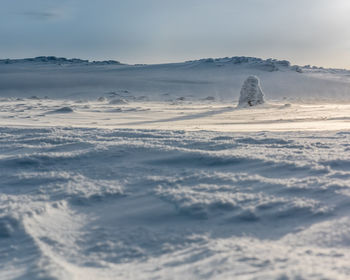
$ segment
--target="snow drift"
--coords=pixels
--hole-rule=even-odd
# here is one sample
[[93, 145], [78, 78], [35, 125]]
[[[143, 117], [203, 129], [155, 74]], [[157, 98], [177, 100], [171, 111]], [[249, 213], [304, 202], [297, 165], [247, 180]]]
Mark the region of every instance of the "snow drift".
[[228, 133], [204, 131], [196, 132], [149, 130], [129, 130], [62, 128], [0, 128], [0, 278], [5, 280], [14, 279], [240, 279], [349, 279], [350, 245], [350, 206], [350, 160], [347, 153], [341, 152], [349, 148], [350, 132], [300, 132]]

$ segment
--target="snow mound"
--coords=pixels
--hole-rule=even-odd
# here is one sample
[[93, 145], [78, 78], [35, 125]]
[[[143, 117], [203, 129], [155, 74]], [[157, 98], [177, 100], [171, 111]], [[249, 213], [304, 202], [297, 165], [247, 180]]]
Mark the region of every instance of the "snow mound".
[[54, 110], [48, 113], [50, 113], [54, 114], [57, 113], [57, 114], [64, 113], [73, 113], [74, 111], [71, 107], [65, 106], [67, 107], [64, 107]]
[[106, 98], [104, 97], [100, 97], [96, 100], [100, 102], [105, 102], [106, 100]]
[[202, 100], [209, 101], [215, 101], [215, 97], [211, 96], [209, 96], [205, 98]]
[[241, 89], [238, 107], [249, 107], [254, 106], [265, 103], [264, 99], [264, 95], [260, 85], [260, 81], [258, 77], [254, 76], [249, 76], [245, 81]]
[[129, 103], [125, 100], [121, 98], [113, 98], [115, 99], [111, 99], [109, 102], [110, 105], [120, 105], [127, 104]]

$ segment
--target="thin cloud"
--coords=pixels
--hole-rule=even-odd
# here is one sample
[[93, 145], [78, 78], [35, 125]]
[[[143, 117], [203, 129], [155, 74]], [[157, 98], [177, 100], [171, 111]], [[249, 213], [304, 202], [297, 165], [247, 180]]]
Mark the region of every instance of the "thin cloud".
[[21, 14], [27, 17], [28, 17], [39, 20], [48, 20], [50, 19], [59, 17], [59, 15], [58, 13], [43, 11], [28, 11], [21, 13]]

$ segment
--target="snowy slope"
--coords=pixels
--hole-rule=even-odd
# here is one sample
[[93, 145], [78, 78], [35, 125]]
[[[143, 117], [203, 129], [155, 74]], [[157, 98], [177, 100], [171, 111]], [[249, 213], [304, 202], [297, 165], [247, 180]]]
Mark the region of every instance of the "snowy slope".
[[0, 60], [0, 96], [7, 97], [29, 97], [33, 95], [41, 97], [87, 99], [91, 100], [105, 95], [110, 92], [126, 92], [137, 97], [146, 96], [150, 99], [159, 101], [183, 97], [196, 99], [211, 96], [220, 101], [238, 100], [240, 89], [244, 80], [250, 75], [257, 75], [261, 80], [262, 86], [268, 99], [277, 99], [286, 98], [321, 99], [328, 98], [349, 100], [350, 92], [350, 71], [291, 66], [288, 61], [263, 60], [255, 58], [236, 57], [216, 60], [211, 59], [192, 61], [181, 63], [157, 65], [125, 65], [115, 62], [111, 64], [107, 62], [91, 63], [81, 60], [69, 60], [65, 62], [56, 62], [60, 59], [45, 61], [41, 58], [36, 60]]
[[[47, 57], [32, 59], [0, 60], [0, 279], [280, 279], [350, 279], [350, 153], [350, 124], [349, 120], [350, 72], [345, 70], [292, 66], [288, 62], [244, 57], [209, 59], [162, 65], [126, 65], [115, 61], [89, 62], [84, 60]], [[259, 76], [267, 104], [248, 109], [236, 107], [242, 83], [250, 75]]]

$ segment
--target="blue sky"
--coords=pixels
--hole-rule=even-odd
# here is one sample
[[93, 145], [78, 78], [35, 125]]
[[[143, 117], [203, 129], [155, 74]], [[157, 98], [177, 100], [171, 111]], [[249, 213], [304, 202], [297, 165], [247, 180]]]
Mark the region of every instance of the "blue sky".
[[41, 55], [51, 55], [92, 59], [114, 59], [129, 63], [154, 63], [180, 61], [206, 57], [244, 56], [269, 57], [291, 60], [295, 64], [308, 64], [331, 67], [350, 68], [350, 0], [344, 0], [171, 0], [16, 0], [2, 0], [0, 12], [0, 58], [30, 57]]

